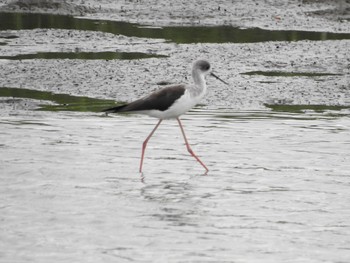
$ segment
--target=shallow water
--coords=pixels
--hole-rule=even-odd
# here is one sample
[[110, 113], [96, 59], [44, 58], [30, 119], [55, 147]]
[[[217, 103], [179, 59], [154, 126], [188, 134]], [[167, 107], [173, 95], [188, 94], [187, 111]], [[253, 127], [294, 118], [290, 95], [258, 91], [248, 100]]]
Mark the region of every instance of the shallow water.
[[75, 96], [67, 94], [59, 94], [46, 91], [42, 91], [20, 88], [14, 88], [0, 87], [0, 102], [10, 105], [14, 108], [18, 107], [18, 105], [27, 103], [28, 99], [32, 99], [35, 103], [32, 108], [39, 110], [58, 111], [100, 112], [107, 108], [112, 107], [117, 105], [115, 101], [113, 100], [100, 99], [83, 96]]
[[93, 113], [71, 112], [22, 111], [0, 117], [1, 136], [0, 149], [0, 190], [1, 194], [0, 209], [0, 258], [2, 262], [236, 262], [348, 262], [350, 258], [350, 172], [350, 120], [348, 110], [315, 112], [232, 112], [228, 110], [196, 110], [182, 117], [184, 126], [194, 150], [211, 170], [207, 175], [203, 175], [203, 169], [187, 153], [176, 121], [165, 121], [150, 141], [146, 154], [143, 178], [138, 172], [141, 143], [157, 121], [153, 119], [137, 115], [107, 117]]
[[0, 12], [0, 30], [16, 30], [41, 28], [82, 30], [107, 32], [131, 37], [133, 36], [147, 38], [159, 38], [168, 40], [177, 43], [250, 43], [272, 41], [289, 41], [312, 40], [325, 40], [350, 39], [350, 34], [344, 33], [322, 32], [283, 30], [269, 30], [258, 28], [241, 28], [230, 26], [187, 26], [183, 27], [179, 26], [154, 27], [131, 23], [117, 21], [89, 19], [80, 17], [78, 18], [72, 16], [48, 14], [18, 13], [12, 13]]
[[75, 59], [94, 60], [98, 59], [111, 60], [115, 59], [124, 60], [140, 59], [156, 57], [167, 57], [161, 55], [141, 53], [139, 52], [39, 52], [32, 54], [24, 54], [12, 56], [0, 56], [0, 59], [20, 60], [33, 59]]

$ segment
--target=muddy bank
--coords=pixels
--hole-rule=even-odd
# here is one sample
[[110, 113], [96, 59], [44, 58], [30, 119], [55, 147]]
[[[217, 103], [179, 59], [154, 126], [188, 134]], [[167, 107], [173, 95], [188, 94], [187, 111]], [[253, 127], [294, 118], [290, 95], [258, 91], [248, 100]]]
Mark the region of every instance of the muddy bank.
[[[266, 109], [265, 104], [326, 105], [350, 105], [349, 70], [350, 56], [349, 58], [350, 40], [311, 41], [307, 40], [295, 42], [283, 41], [248, 43], [211, 43], [177, 44], [167, 39], [130, 36], [105, 32], [54, 28], [39, 28], [30, 30], [4, 30], [0, 32], [0, 57], [0, 87], [23, 88], [122, 101], [130, 101], [158, 88], [160, 82], [174, 83], [191, 81], [190, 70], [192, 62], [199, 58], [208, 59], [213, 65], [215, 72], [228, 82], [230, 86], [225, 86], [213, 79], [208, 79], [209, 92], [203, 102], [203, 108], [226, 108], [238, 110], [259, 109]], [[275, 29], [297, 29], [334, 32], [350, 32], [348, 17], [348, 1], [338, 1], [331, 5], [324, 1], [286, 1], [279, 3], [272, 1], [257, 2], [248, 1], [243, 4], [236, 2], [222, 1], [200, 7], [195, 1], [189, 9], [187, 1], [178, 1], [169, 5], [155, 1], [147, 4], [139, 1], [123, 1], [118, 3], [106, 1], [77, 1], [37, 1], [27, 2], [15, 1], [0, 1], [1, 10], [28, 12], [42, 12], [79, 15], [92, 18], [137, 22], [141, 24], [161, 25], [231, 25], [243, 27], [257, 27]], [[108, 52], [135, 53], [165, 57], [133, 60], [107, 59], [77, 59], [76, 54], [104, 53]], [[44, 59], [39, 57], [32, 59], [13, 60], [13, 57], [28, 58], [42, 53], [49, 54], [68, 54], [61, 59]]]
[[46, 13], [64, 14], [75, 15], [82, 15], [86, 14], [90, 12], [95, 12], [94, 8], [90, 8], [83, 5], [76, 4], [71, 1], [70, 3], [66, 1], [38, 0], [24, 0], [17, 1], [5, 0], [0, 2], [1, 6], [1, 10], [17, 12], [23, 12]]
[[256, 1], [252, 0], [244, 1], [211, 1], [210, 4], [204, 4], [200, 1], [190, 1], [183, 0], [174, 2], [172, 1], [120, 1], [106, 0], [98, 1], [92, 0], [76, 1], [41, 0], [21, 1], [0, 0], [0, 4], [3, 11], [40, 12], [64, 14], [68, 14], [121, 21], [134, 22], [159, 26], [170, 25], [230, 25], [242, 27], [256, 27], [274, 29], [297, 29], [317, 31], [349, 32], [350, 4], [348, 0], [328, 1], [319, 1], [315, 0], [303, 1], [292, 0], [278, 1]]
[[[284, 42], [276, 42], [241, 44], [200, 44], [178, 45], [171, 43], [150, 43], [144, 42], [130, 46], [121, 44], [117, 47], [122, 51], [155, 52], [168, 57], [136, 60], [73, 60], [69, 59], [59, 60], [36, 59], [20, 60], [1, 60], [0, 67], [0, 86], [13, 87], [20, 87], [99, 98], [113, 98], [119, 101], [130, 101], [160, 87], [157, 83], [164, 81], [171, 83], [191, 82], [190, 73], [191, 62], [199, 57], [208, 59], [212, 62], [215, 72], [231, 85], [226, 86], [214, 79], [208, 78], [209, 91], [203, 103], [206, 107], [242, 109], [263, 109], [265, 103], [269, 103], [345, 105], [350, 105], [349, 72], [349, 62], [348, 49], [350, 45], [350, 41], [304, 41], [288, 43]], [[17, 44], [13, 48], [13, 53], [19, 53], [25, 44], [27, 38], [32, 37], [38, 40], [42, 34], [48, 35], [47, 31], [35, 30], [30, 32], [24, 31], [19, 32], [22, 37], [14, 40]], [[52, 41], [52, 46], [38, 45], [30, 47], [32, 52], [44, 49], [66, 51], [74, 49], [75, 45], [74, 38], [72, 38], [63, 46]], [[88, 51], [106, 50], [109, 46], [109, 42], [91, 39], [80, 46], [81, 50]], [[54, 32], [63, 35], [64, 31]], [[11, 44], [5, 47], [12, 50]]]

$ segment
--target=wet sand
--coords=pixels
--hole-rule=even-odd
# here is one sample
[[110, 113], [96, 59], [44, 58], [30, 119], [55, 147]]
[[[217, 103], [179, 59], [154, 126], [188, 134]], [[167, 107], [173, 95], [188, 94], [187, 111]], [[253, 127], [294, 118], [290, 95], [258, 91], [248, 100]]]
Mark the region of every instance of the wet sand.
[[349, 32], [349, 3], [345, 0], [328, 1], [324, 0], [316, 0], [298, 1], [294, 0], [274, 1], [256, 1], [252, 0], [244, 1], [213, 1], [208, 4], [203, 4], [199, 1], [191, 2], [184, 0], [174, 2], [170, 1], [119, 1], [107, 0], [97, 1], [93, 0], [77, 1], [63, 1], [38, 0], [20, 1], [0, 0], [1, 10], [8, 11], [15, 11], [49, 13], [76, 15], [120, 21], [133, 22], [158, 26], [173, 25], [229, 25], [241, 27], [256, 27], [274, 29], [298, 29], [314, 31]]
[[[191, 63], [198, 58], [207, 58], [213, 65], [215, 72], [231, 84], [228, 88], [213, 80], [209, 80], [209, 94], [202, 103], [208, 107], [229, 107], [235, 109], [263, 109], [265, 103], [350, 105], [349, 72], [350, 40], [278, 42], [205, 44], [181, 44], [169, 43], [164, 40], [135, 37], [128, 37], [101, 32], [51, 29], [37, 29], [33, 30], [6, 31], [6, 34], [14, 34], [18, 38], [6, 39], [6, 44], [0, 48], [0, 55], [5, 56], [41, 52], [102, 52], [111, 51], [152, 53], [169, 57], [161, 59], [150, 59], [133, 61], [75, 60], [0, 60], [0, 87], [19, 87], [84, 96], [130, 101], [160, 87], [155, 84], [165, 80], [172, 83], [189, 81]], [[232, 25], [244, 27], [258, 26], [262, 28], [277, 29], [297, 29], [334, 32], [350, 32], [350, 24], [346, 19], [348, 12], [348, 5], [329, 5], [324, 2], [299, 4], [299, 1], [287, 1], [283, 4], [248, 2], [244, 4], [235, 3], [228, 8], [228, 2], [222, 2], [201, 8], [187, 8], [185, 13], [185, 2], [178, 2], [169, 7], [156, 1], [149, 6], [151, 11], [146, 11], [145, 3], [126, 1], [121, 4], [116, 4], [112, 1], [85, 1], [83, 5], [74, 3], [53, 5], [51, 9], [49, 4], [34, 4], [30, 7], [1, 1], [1, 9], [14, 11], [51, 12], [63, 14], [77, 14], [78, 9], [86, 17], [102, 18], [156, 25]], [[251, 71], [274, 72], [323, 73], [332, 75], [317, 77], [301, 76], [297, 78], [287, 78], [282, 76], [241, 75]], [[310, 15], [310, 11], [329, 10], [322, 15]], [[197, 17], [209, 18], [196, 21]], [[334, 15], [329, 17], [331, 9]]]

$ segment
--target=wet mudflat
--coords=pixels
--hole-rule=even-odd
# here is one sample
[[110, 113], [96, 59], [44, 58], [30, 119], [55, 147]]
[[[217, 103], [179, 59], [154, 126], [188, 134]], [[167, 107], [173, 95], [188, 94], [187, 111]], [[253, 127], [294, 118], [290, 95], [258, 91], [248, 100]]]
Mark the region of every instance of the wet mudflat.
[[192, 146], [211, 171], [203, 176], [203, 169], [187, 153], [176, 121], [165, 121], [150, 142], [146, 155], [143, 177], [138, 172], [141, 143], [156, 122], [152, 118], [129, 115], [106, 117], [102, 114], [74, 112], [19, 111], [1, 118], [1, 204], [1, 259], [5, 262], [76, 262], [82, 260], [92, 262], [258, 262], [287, 262], [292, 258], [294, 262], [347, 262], [349, 258], [349, 218], [350, 122], [347, 109], [287, 113], [274, 111], [236, 112], [221, 110], [210, 111], [198, 109], [182, 117]]
[[341, 39], [350, 39], [350, 33], [319, 32], [296, 30], [269, 30], [258, 28], [242, 28], [231, 26], [188, 26], [183, 27], [179, 26], [165, 26], [161, 27], [116, 21], [89, 19], [80, 17], [78, 18], [66, 15], [19, 13], [10, 13], [2, 12], [0, 16], [0, 30], [17, 30], [43, 28], [50, 29], [68, 29], [107, 32], [118, 35], [122, 35], [130, 37], [141, 37], [165, 39], [177, 43], [227, 43], [231, 42], [238, 43], [264, 42], [267, 41], [287, 41]]

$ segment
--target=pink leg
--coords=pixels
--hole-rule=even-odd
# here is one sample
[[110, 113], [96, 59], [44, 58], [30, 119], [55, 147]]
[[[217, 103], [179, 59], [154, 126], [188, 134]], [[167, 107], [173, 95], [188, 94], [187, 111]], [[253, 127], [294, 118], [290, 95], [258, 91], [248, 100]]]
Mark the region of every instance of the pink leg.
[[182, 134], [184, 138], [187, 149], [190, 154], [205, 168], [206, 172], [206, 174], [209, 170], [206, 166], [195, 154], [191, 148], [186, 137], [182, 124], [179, 118], [177, 118], [177, 120], [179, 124]]
[[160, 124], [161, 124], [162, 120], [161, 118], [155, 127], [143, 143], [142, 150], [142, 152], [141, 159], [139, 172], [142, 173], [142, 169], [144, 156], [146, 147], [149, 140], [152, 136]]

